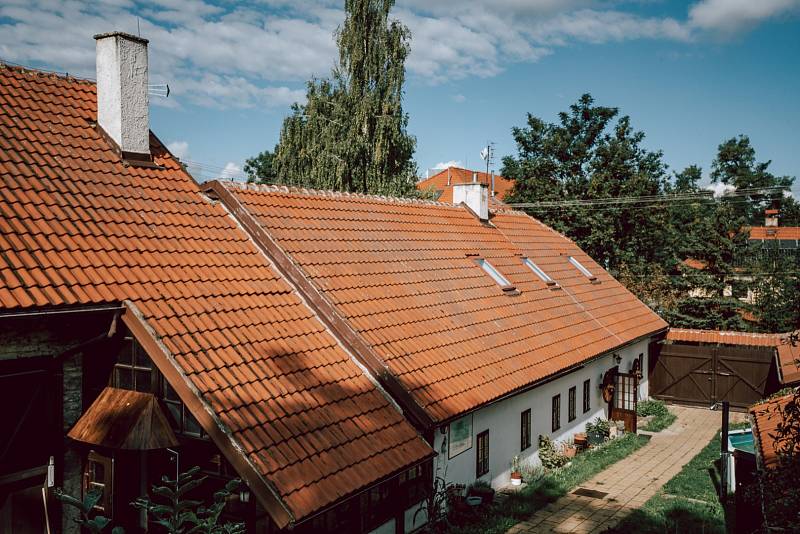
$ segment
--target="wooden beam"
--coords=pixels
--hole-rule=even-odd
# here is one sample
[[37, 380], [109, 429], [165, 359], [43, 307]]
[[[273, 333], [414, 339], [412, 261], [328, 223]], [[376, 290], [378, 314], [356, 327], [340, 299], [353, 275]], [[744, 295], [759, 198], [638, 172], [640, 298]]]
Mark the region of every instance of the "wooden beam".
[[277, 490], [253, 465], [240, 445], [233, 436], [228, 428], [223, 425], [216, 414], [178, 364], [167, 348], [159, 339], [157, 334], [148, 324], [133, 302], [125, 301], [127, 310], [122, 317], [124, 323], [190, 412], [197, 420], [203, 429], [254, 494], [279, 528], [283, 528], [294, 522], [293, 514], [283, 502]]

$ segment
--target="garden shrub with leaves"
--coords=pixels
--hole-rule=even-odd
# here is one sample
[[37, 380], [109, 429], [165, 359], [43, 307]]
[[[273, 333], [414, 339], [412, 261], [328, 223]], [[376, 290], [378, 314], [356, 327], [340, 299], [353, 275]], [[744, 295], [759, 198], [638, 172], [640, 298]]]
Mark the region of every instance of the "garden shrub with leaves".
[[539, 441], [539, 458], [543, 467], [547, 469], [555, 469], [564, 466], [569, 462], [569, 458], [563, 455], [556, 447], [552, 441], [548, 436], [540, 436]]
[[636, 411], [638, 416], [642, 417], [655, 416], [663, 416], [669, 413], [667, 408], [664, 402], [659, 400], [646, 400], [637, 403]]

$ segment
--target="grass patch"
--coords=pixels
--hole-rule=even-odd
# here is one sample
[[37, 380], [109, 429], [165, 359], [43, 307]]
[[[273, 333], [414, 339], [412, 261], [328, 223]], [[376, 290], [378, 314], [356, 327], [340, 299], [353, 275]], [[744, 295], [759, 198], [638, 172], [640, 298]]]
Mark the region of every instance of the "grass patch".
[[642, 430], [653, 432], [659, 432], [670, 426], [677, 418], [674, 414], [670, 412], [663, 401], [653, 399], [640, 402], [637, 405], [637, 416], [644, 417], [652, 416], [653, 418], [650, 422], [643, 426]]
[[717, 485], [719, 480], [718, 465], [720, 446], [720, 437], [718, 433], [701, 452], [696, 456], [652, 498], [646, 502], [642, 508], [636, 510], [626, 517], [614, 528], [607, 532], [612, 533], [662, 534], [666, 532], [702, 532], [708, 534], [724, 534], [726, 531], [724, 509], [718, 498]]
[[667, 428], [674, 423], [678, 416], [668, 411], [666, 413], [654, 416], [655, 417], [640, 429], [651, 432], [659, 432]]
[[602, 446], [580, 454], [574, 458], [568, 466], [548, 472], [538, 481], [529, 485], [520, 492], [509, 496], [503, 503], [493, 505], [468, 516], [452, 518], [451, 533], [480, 534], [500, 534], [538, 510], [553, 502], [609, 466], [624, 458], [647, 443], [648, 437], [632, 434], [628, 434], [620, 438], [608, 442]]

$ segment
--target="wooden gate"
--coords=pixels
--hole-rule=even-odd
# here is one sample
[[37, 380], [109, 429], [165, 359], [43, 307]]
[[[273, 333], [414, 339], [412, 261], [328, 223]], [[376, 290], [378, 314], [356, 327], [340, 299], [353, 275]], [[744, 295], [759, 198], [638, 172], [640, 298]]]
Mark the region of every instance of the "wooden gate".
[[638, 379], [636, 374], [617, 373], [615, 377], [615, 383], [614, 396], [611, 403], [610, 419], [616, 421], [624, 421], [626, 432], [631, 432], [635, 433], [637, 430], [637, 422], [636, 407], [637, 401]]
[[651, 363], [650, 380], [650, 393], [653, 397], [674, 402], [709, 406], [719, 401], [728, 400], [733, 407], [744, 408], [767, 396], [775, 389], [777, 377], [774, 360], [774, 348], [768, 347], [698, 345], [674, 344], [663, 345], [659, 351], [651, 351], [651, 355], [657, 355]]

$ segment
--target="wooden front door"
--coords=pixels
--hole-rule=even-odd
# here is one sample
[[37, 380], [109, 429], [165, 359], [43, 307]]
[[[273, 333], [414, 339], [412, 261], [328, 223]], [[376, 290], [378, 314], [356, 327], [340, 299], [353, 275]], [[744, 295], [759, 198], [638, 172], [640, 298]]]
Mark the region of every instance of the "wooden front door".
[[625, 431], [635, 433], [637, 430], [637, 417], [636, 413], [638, 382], [637, 374], [617, 373], [615, 377], [615, 386], [613, 398], [611, 402], [610, 419], [616, 421], [623, 421], [625, 426]]

